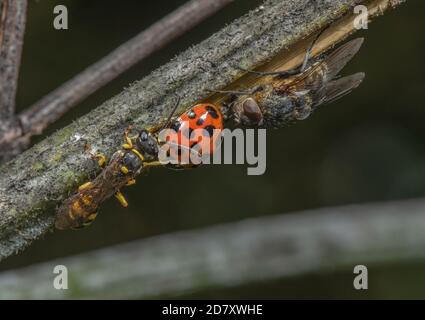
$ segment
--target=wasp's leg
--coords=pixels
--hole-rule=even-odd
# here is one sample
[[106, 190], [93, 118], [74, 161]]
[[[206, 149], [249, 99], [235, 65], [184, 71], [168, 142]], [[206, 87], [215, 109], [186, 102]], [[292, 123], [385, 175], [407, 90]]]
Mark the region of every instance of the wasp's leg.
[[134, 150], [134, 146], [132, 140], [129, 135], [131, 131], [131, 127], [129, 127], [125, 130], [124, 134], [124, 138], [125, 142], [122, 146], [124, 149], [129, 150]]
[[78, 191], [80, 191], [88, 189], [92, 187], [92, 182], [87, 182], [83, 184], [78, 187]]
[[120, 169], [123, 174], [125, 175], [129, 173], [129, 169], [125, 166], [122, 166]]
[[132, 178], [127, 181], [126, 186], [130, 186], [136, 184], [136, 180]]
[[[142, 154], [135, 148], [134, 147], [132, 140], [129, 136], [129, 134], [131, 130], [130, 126], [129, 128], [127, 128], [124, 134], [125, 143], [121, 146], [126, 150], [129, 150], [139, 157], [142, 162], [144, 161], [144, 158]], [[126, 167], [122, 167], [121, 170], [124, 174], [127, 174], [128, 173], [128, 169]]]
[[154, 167], [163, 166], [163, 164], [159, 161], [154, 161], [150, 162], [145, 162], [143, 165], [144, 168]]
[[82, 225], [82, 227], [87, 227], [91, 225], [96, 218], [97, 217], [97, 213], [92, 213], [94, 214], [89, 215], [86, 220]]
[[92, 213], [94, 214], [89, 215], [86, 220], [85, 222], [78, 226], [75, 226], [70, 229], [74, 230], [78, 230], [82, 229], [91, 225], [96, 218], [97, 217], [97, 213]]
[[95, 158], [96, 160], [97, 158], [98, 165], [102, 168], [104, 168], [106, 164], [107, 160], [105, 155], [102, 153], [96, 153]]
[[115, 193], [115, 196], [116, 198], [120, 203], [123, 207], [128, 207], [128, 203], [123, 194], [119, 191]]
[[131, 148], [131, 152], [132, 152], [137, 156], [138, 156], [141, 161], [143, 162], [145, 159], [143, 156], [137, 149], [133, 148], [132, 150]]

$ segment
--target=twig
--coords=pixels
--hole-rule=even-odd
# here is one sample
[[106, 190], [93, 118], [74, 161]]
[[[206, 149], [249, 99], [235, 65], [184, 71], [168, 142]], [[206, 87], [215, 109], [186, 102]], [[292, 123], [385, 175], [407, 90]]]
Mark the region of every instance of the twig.
[[[83, 117], [44, 140], [0, 169], [0, 260], [22, 249], [52, 227], [56, 207], [81, 183], [98, 170], [91, 158], [84, 150], [88, 146], [95, 150], [100, 150], [109, 156], [122, 144], [122, 133], [130, 124], [135, 128], [148, 128], [162, 124], [174, 106], [176, 92], [182, 99], [177, 112], [182, 112], [201, 99], [207, 98], [207, 89], [223, 89], [237, 81], [243, 74], [239, 67], [251, 69], [274, 57], [279, 56], [279, 63], [272, 59], [271, 63], [277, 68], [302, 62], [305, 50], [309, 43], [306, 39], [318, 30], [329, 24], [338, 26], [329, 28], [326, 36], [320, 42], [320, 48], [324, 50], [354, 32], [352, 7], [358, 0], [267, 0], [263, 6], [239, 19], [197, 46], [186, 51], [173, 60]], [[402, 2], [393, 0], [374, 0], [367, 3], [371, 16]], [[220, 101], [225, 95], [215, 95], [209, 101]], [[249, 77], [243, 77], [238, 83], [249, 84]]]
[[15, 109], [15, 99], [17, 88], [17, 83], [19, 71], [26, 19], [27, 0], [2, 0], [0, 3], [0, 123], [5, 120], [13, 117]]
[[[21, 150], [22, 146], [26, 144], [27, 140], [23, 139], [19, 141], [15, 138], [21, 135], [22, 131], [18, 121], [15, 117], [15, 98], [17, 90], [18, 79], [26, 20], [27, 0], [0, 0], [0, 163], [13, 157]], [[3, 138], [9, 141], [8, 145], [3, 144]]]
[[[274, 281], [281, 278], [298, 276], [304, 274], [339, 270], [353, 276], [354, 265], [372, 266], [395, 261], [399, 262], [425, 259], [425, 199], [397, 202], [369, 204], [330, 208], [253, 219], [195, 230], [165, 235], [111, 247], [71, 257], [59, 259], [0, 274], [0, 299], [119, 298], [133, 299], [138, 298], [173, 297], [187, 293], [192, 293], [214, 288], [224, 289], [264, 281]], [[64, 265], [68, 268], [69, 290], [55, 290], [52, 284], [53, 270], [56, 265]]]
[[26, 135], [34, 135], [41, 134], [46, 127], [57, 120], [65, 113], [81, 101], [135, 64], [147, 57], [213, 14], [234, 0], [193, 0], [185, 4], [130, 40], [123, 44], [106, 56], [40, 100], [19, 116]]

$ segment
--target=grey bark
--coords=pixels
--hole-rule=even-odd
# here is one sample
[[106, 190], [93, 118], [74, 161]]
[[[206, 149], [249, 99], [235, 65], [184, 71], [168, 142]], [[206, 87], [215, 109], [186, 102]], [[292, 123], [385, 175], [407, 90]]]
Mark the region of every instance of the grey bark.
[[[194, 293], [213, 288], [228, 288], [307, 274], [338, 270], [354, 277], [353, 270], [355, 265], [365, 265], [369, 267], [394, 261], [401, 262], [413, 261], [425, 258], [425, 199], [346, 206], [259, 218], [150, 238], [74, 256], [55, 260], [17, 270], [0, 273], [0, 299], [23, 299], [116, 298], [125, 299], [167, 297], [174, 297], [187, 293]], [[68, 290], [56, 290], [53, 286], [55, 265], [65, 265], [68, 270]], [[347, 283], [348, 288], [354, 290], [351, 283]]]
[[[52, 229], [56, 207], [81, 183], [98, 169], [85, 149], [88, 145], [94, 150], [99, 150], [109, 156], [120, 147], [124, 130], [130, 125], [136, 128], [148, 128], [161, 124], [173, 108], [177, 93], [182, 99], [177, 112], [181, 112], [197, 101], [207, 98], [209, 89], [222, 89], [238, 80], [243, 74], [240, 67], [251, 69], [281, 54], [284, 49], [296, 44], [330, 23], [334, 23], [345, 14], [352, 15], [352, 6], [361, 1], [351, 0], [268, 0], [259, 8], [242, 17], [198, 45], [189, 49], [145, 78], [134, 83], [123, 91], [94, 110], [41, 142], [0, 168], [0, 260], [24, 248], [41, 235]], [[399, 0], [388, 1], [374, 0], [371, 5], [379, 5], [379, 12], [403, 2]], [[336, 37], [328, 46], [342, 39]], [[351, 24], [346, 36], [353, 31]]]

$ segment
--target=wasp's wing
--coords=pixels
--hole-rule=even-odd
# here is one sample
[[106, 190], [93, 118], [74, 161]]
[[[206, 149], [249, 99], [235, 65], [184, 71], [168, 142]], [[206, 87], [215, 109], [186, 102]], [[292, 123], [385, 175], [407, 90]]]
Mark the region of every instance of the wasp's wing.
[[316, 93], [315, 101], [314, 106], [317, 106], [323, 104], [327, 104], [332, 102], [348, 94], [353, 90], [359, 86], [365, 77], [364, 73], [360, 72], [355, 74], [331, 81], [325, 85], [323, 89]]
[[58, 229], [79, 228], [87, 222], [87, 220], [91, 215], [96, 213], [100, 205], [108, 198], [121, 188], [128, 180], [127, 176], [120, 174], [120, 162], [121, 156], [119, 154], [112, 158], [110, 162], [98, 176], [82, 187], [75, 193], [65, 200], [58, 209], [55, 224]]

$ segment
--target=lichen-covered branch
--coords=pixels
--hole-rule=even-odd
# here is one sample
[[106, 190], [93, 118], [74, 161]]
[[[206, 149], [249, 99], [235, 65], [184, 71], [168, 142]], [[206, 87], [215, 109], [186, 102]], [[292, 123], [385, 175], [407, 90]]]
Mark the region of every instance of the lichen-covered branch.
[[[425, 199], [358, 205], [322, 209], [253, 219], [195, 230], [176, 233], [128, 243], [70, 257], [58, 259], [18, 270], [0, 273], [0, 299], [56, 299], [79, 298], [84, 299], [109, 298], [132, 299], [139, 298], [172, 297], [186, 293], [194, 293], [213, 288], [228, 288], [260, 282], [330, 270], [343, 270], [352, 276], [354, 265], [370, 266], [391, 262], [402, 262], [425, 258]], [[54, 268], [57, 264], [67, 266], [69, 279], [68, 290], [57, 290], [53, 288]]]
[[100, 150], [109, 156], [120, 146], [124, 130], [130, 125], [136, 128], [148, 128], [161, 124], [173, 108], [177, 94], [182, 98], [177, 112], [182, 112], [194, 103], [203, 99], [215, 102], [222, 100], [224, 95], [208, 96], [208, 90], [224, 89], [236, 83], [250, 85], [254, 81], [249, 77], [241, 77], [245, 74], [239, 67], [251, 69], [268, 62], [264, 67], [273, 69], [295, 65], [301, 60], [311, 35], [330, 24], [337, 26], [329, 28], [318, 45], [319, 51], [330, 47], [354, 31], [352, 6], [361, 2], [369, 5], [371, 16], [402, 2], [401, 0], [376, 0], [367, 2], [356, 0], [268, 0], [259, 8], [242, 17], [198, 45], [191, 48], [143, 79], [134, 83], [121, 93], [19, 156], [13, 161], [0, 168], [0, 260], [22, 249], [44, 233], [52, 228], [56, 207], [81, 183], [98, 169], [85, 149], [89, 146], [94, 150]]

